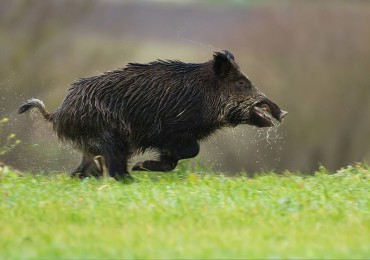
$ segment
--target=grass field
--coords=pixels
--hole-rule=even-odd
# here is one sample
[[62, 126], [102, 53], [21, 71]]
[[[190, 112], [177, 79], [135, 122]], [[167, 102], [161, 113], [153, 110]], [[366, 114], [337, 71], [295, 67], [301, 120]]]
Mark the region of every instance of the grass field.
[[199, 170], [188, 170], [184, 167], [176, 172], [168, 173], [138, 173], [134, 175], [136, 182], [127, 186], [110, 179], [101, 180], [87, 179], [82, 181], [71, 179], [65, 174], [50, 176], [37, 176], [29, 174], [19, 177], [7, 168], [0, 169], [0, 259], [53, 258], [164, 258], [168, 259], [179, 258], [216, 258], [221, 259], [244, 258], [370, 258], [370, 168], [362, 163], [341, 170], [331, 175], [323, 168], [311, 176], [303, 177], [287, 172], [280, 175], [269, 173], [250, 178], [244, 177], [227, 177], [217, 174], [205, 173]]

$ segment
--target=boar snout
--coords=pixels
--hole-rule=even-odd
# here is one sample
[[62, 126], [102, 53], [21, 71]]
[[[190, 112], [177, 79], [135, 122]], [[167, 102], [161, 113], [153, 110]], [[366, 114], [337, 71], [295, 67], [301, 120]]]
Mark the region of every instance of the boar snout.
[[280, 121], [281, 123], [284, 118], [288, 113], [287, 111], [281, 110], [279, 117], [278, 121], [279, 119], [279, 123]]
[[277, 121], [282, 122], [283, 118], [288, 114], [288, 112], [280, 109], [275, 103], [266, 98], [261, 101], [260, 101], [253, 105], [251, 112], [251, 118], [252, 124], [257, 126], [258, 127], [270, 127], [275, 125], [275, 121]]

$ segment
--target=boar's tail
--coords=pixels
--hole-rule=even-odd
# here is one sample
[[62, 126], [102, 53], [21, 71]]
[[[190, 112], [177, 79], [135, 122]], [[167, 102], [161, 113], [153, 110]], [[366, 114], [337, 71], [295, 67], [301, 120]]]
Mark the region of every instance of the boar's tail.
[[26, 112], [31, 109], [36, 108], [40, 111], [42, 115], [47, 121], [51, 121], [51, 116], [52, 114], [46, 110], [44, 103], [40, 100], [32, 98], [32, 99], [29, 100], [18, 109], [18, 114], [22, 114], [22, 113]]

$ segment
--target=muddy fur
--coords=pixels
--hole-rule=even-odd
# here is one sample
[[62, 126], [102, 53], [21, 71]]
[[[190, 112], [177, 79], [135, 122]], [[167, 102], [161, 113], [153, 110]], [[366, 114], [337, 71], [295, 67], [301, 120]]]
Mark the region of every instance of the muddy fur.
[[199, 141], [225, 126], [235, 126], [239, 124], [249, 124], [261, 127], [270, 126], [270, 122], [259, 115], [253, 108], [261, 104], [267, 104], [273, 117], [281, 121], [285, 113], [274, 103], [265, 97], [240, 70], [233, 55], [227, 51], [214, 53], [213, 60], [198, 64], [167, 60], [159, 60], [146, 64], [130, 63], [125, 67], [96, 76], [81, 79], [71, 84], [66, 96], [59, 108], [53, 113], [49, 113], [42, 102], [36, 99], [31, 99], [19, 108], [19, 114], [33, 108], [39, 109], [46, 120], [51, 122], [55, 131], [60, 139], [68, 142], [83, 153], [83, 159], [72, 175], [89, 176], [100, 176], [102, 171], [96, 166], [93, 158], [98, 155], [104, 156], [109, 174], [116, 179], [131, 179], [127, 167], [127, 160], [134, 154], [153, 149], [159, 152], [158, 160], [141, 162], [133, 166], [134, 170], [171, 171], [177, 164], [178, 160], [195, 157], [199, 152]]

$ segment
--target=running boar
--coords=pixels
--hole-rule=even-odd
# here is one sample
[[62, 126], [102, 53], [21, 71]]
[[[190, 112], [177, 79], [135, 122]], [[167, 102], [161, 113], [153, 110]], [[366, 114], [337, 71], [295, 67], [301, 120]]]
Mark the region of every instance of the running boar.
[[53, 124], [53, 128], [62, 141], [67, 141], [83, 153], [81, 164], [72, 172], [72, 176], [86, 177], [90, 175], [97, 176], [102, 174], [102, 168], [93, 161], [96, 156], [103, 156], [109, 175], [119, 180], [131, 180], [127, 167], [127, 161], [133, 155], [150, 149], [158, 152], [158, 159], [140, 162], [133, 166], [132, 171], [170, 171], [175, 168], [179, 160], [194, 157], [199, 153], [199, 142], [222, 127], [234, 127], [240, 124], [247, 124], [259, 127], [269, 127], [274, 125], [274, 121], [281, 121], [287, 113], [266, 97], [240, 69], [233, 56], [228, 50], [213, 53], [213, 59], [203, 63], [187, 63], [171, 60], [159, 60], [146, 64], [130, 63], [125, 67], [96, 76], [81, 79], [71, 84], [64, 101], [54, 113], [49, 113], [39, 99], [30, 99], [20, 107], [18, 113], [23, 113], [33, 108], [37, 108], [46, 120]]

